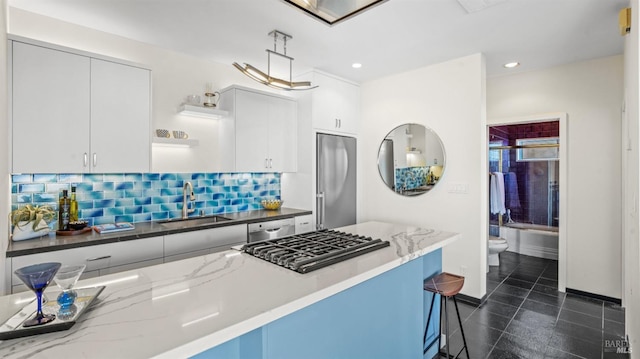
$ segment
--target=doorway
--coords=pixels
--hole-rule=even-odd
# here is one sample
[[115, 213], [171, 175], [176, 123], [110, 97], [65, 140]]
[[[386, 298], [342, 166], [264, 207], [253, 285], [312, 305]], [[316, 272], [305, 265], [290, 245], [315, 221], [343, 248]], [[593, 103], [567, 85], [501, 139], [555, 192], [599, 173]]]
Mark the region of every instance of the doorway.
[[490, 121], [487, 130], [488, 146], [487, 152], [490, 181], [488, 201], [489, 213], [489, 235], [506, 239], [509, 245], [508, 251], [530, 256], [558, 261], [558, 290], [564, 292], [566, 288], [566, 230], [567, 140], [567, 113], [556, 113]]

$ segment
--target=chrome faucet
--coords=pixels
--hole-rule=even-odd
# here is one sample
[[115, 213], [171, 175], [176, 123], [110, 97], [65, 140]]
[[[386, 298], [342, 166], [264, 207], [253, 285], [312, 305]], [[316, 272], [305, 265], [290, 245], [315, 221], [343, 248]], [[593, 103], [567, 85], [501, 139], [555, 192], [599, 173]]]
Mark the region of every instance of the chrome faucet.
[[183, 200], [182, 215], [182, 219], [186, 219], [188, 218], [188, 214], [192, 213], [195, 211], [195, 207], [194, 207], [190, 209], [188, 208], [187, 195], [187, 188], [189, 188], [190, 197], [190, 201], [195, 201], [195, 196], [193, 191], [193, 187], [191, 183], [187, 181], [184, 185], [183, 188]]

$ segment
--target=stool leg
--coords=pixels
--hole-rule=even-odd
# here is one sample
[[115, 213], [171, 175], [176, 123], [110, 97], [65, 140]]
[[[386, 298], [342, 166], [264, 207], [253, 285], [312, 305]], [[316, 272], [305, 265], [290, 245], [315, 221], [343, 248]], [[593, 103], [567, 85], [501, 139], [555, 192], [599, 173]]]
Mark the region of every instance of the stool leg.
[[441, 349], [442, 329], [442, 307], [443, 301], [445, 298], [444, 296], [440, 295], [441, 302], [439, 319], [439, 323], [438, 332], [439, 332], [438, 339], [438, 349], [437, 354], [438, 352], [438, 357], [440, 357]]
[[466, 355], [467, 355], [467, 359], [471, 358], [469, 356], [469, 354], [467, 344], [464, 332], [463, 327], [461, 320], [457, 303], [455, 296], [453, 296], [454, 303], [456, 310], [459, 324], [461, 333], [462, 335], [463, 343]]
[[445, 318], [446, 338], [446, 358], [449, 359], [450, 357], [450, 336], [448, 314], [447, 297], [443, 296], [444, 300], [445, 312]]
[[[428, 330], [431, 318], [432, 312], [434, 305], [436, 294], [433, 294], [430, 306], [427, 322], [424, 333], [423, 341], [423, 345], [427, 344], [426, 343], [427, 331]], [[426, 353], [426, 350], [429, 348], [426, 348], [425, 351]]]

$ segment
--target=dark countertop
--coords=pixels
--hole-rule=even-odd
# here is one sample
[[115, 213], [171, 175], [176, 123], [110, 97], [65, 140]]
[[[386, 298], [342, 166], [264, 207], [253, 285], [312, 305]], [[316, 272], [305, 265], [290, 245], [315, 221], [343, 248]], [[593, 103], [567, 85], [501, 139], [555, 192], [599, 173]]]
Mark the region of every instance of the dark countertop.
[[45, 252], [89, 246], [159, 236], [240, 224], [260, 222], [269, 220], [289, 218], [297, 216], [312, 214], [312, 211], [287, 208], [281, 208], [277, 210], [261, 210], [223, 214], [218, 215], [231, 220], [197, 225], [190, 224], [188, 220], [182, 222], [185, 226], [178, 227], [174, 226], [170, 229], [157, 222], [135, 223], [135, 229], [131, 230], [106, 234], [99, 234], [94, 231], [84, 234], [72, 236], [46, 236], [39, 238], [20, 241], [9, 241], [6, 257], [14, 257]]

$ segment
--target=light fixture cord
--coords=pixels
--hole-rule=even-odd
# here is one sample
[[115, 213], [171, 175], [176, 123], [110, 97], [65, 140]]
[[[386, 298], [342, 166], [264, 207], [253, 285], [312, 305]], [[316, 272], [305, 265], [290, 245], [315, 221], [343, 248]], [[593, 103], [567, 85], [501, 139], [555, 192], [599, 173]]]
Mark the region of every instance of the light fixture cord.
[[277, 52], [277, 33], [278, 32], [274, 31], [274, 52]]
[[284, 54], [286, 57], [287, 53], [287, 36], [283, 36], [284, 48]]

